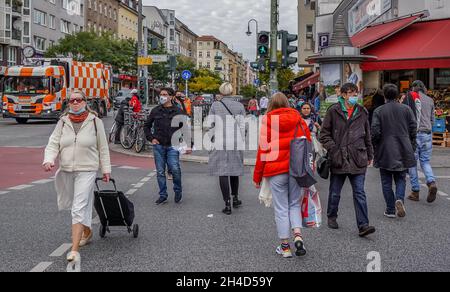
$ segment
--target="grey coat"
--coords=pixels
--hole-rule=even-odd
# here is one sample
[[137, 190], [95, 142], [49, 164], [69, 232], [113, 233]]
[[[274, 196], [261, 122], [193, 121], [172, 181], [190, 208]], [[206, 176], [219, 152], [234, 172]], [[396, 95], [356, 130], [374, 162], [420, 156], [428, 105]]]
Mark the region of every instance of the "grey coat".
[[[212, 106], [208, 118], [208, 123], [211, 127], [210, 132], [210, 138], [214, 137], [211, 149], [209, 155], [209, 168], [211, 176], [244, 176], [244, 160], [245, 134], [245, 117], [246, 113], [244, 107], [241, 103], [225, 98], [222, 101], [229, 109], [233, 113], [234, 117], [232, 116], [221, 102], [215, 102]], [[234, 144], [231, 137], [227, 137], [227, 133], [234, 133]]]

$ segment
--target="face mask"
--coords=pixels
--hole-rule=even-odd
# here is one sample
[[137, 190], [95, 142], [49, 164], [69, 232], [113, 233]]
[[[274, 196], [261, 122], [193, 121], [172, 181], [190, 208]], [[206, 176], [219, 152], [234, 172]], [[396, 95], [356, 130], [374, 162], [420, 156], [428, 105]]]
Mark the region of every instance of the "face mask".
[[349, 102], [350, 105], [354, 106], [358, 103], [359, 99], [359, 97], [355, 96], [351, 96], [353, 97], [350, 97], [348, 102]]
[[169, 100], [170, 98], [167, 96], [160, 96], [159, 100], [161, 105], [166, 104]]
[[85, 112], [86, 110], [86, 108], [83, 108], [81, 109], [77, 112], [76, 112], [72, 110], [69, 111], [69, 113], [75, 115], [79, 115]]

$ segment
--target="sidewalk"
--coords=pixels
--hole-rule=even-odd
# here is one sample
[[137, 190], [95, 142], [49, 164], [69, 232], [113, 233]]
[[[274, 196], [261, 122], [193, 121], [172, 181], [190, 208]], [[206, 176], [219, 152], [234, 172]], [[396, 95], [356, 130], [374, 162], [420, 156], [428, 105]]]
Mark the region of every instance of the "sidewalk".
[[[153, 153], [148, 149], [140, 153], [136, 153], [133, 149], [129, 150], [125, 150], [121, 145], [110, 144], [110, 149], [111, 151], [135, 157], [149, 158], [153, 158]], [[208, 151], [194, 151], [192, 155], [182, 155], [180, 160], [184, 162], [190, 162], [206, 164], [209, 162]], [[244, 162], [245, 166], [256, 166], [256, 151], [244, 151]]]

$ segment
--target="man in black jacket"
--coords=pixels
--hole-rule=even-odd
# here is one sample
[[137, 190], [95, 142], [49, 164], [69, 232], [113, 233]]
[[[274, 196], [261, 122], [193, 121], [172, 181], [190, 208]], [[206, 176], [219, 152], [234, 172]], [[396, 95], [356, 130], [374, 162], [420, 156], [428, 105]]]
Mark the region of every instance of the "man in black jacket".
[[[162, 89], [160, 93], [160, 105], [152, 110], [145, 124], [144, 128], [147, 139], [152, 143], [155, 162], [157, 170], [157, 178], [160, 190], [159, 198], [156, 202], [157, 205], [166, 203], [168, 199], [166, 175], [166, 164], [173, 177], [175, 197], [175, 202], [180, 203], [182, 199], [182, 187], [181, 178], [180, 155], [179, 150], [174, 147], [179, 146], [183, 134], [178, 131], [183, 128], [183, 125], [187, 125], [187, 116], [176, 106], [172, 104], [173, 94], [173, 90], [169, 88], [167, 89]], [[174, 128], [172, 124], [178, 124]], [[189, 137], [189, 129], [187, 135]], [[188, 153], [192, 152], [188, 149]]]
[[[389, 218], [396, 218], [396, 216], [402, 218], [406, 216], [406, 212], [404, 204], [406, 189], [406, 174], [410, 168], [416, 167], [415, 155], [417, 131], [417, 123], [412, 109], [405, 105], [398, 102], [399, 93], [398, 86], [391, 84], [387, 84], [383, 89], [385, 98], [387, 102], [384, 106], [379, 107], [374, 113], [372, 127], [372, 140], [375, 151], [375, 161], [374, 166], [380, 169], [383, 192], [387, 206], [386, 211], [384, 215]], [[392, 183], [394, 179], [396, 187], [395, 195], [392, 187]]]
[[369, 225], [367, 201], [365, 191], [365, 178], [368, 166], [372, 163], [373, 157], [373, 149], [371, 141], [369, 119], [369, 115], [366, 109], [358, 104], [358, 87], [353, 84], [349, 83], [343, 85], [341, 89], [341, 95], [338, 103], [330, 107], [323, 122], [322, 128], [320, 136], [320, 141], [328, 152], [329, 158], [331, 161], [331, 174], [330, 189], [328, 205], [328, 226], [332, 229], [339, 229], [337, 221], [340, 198], [342, 189], [347, 177], [349, 178], [353, 189], [353, 195], [358, 227], [360, 236], [364, 237], [375, 232], [375, 228]]

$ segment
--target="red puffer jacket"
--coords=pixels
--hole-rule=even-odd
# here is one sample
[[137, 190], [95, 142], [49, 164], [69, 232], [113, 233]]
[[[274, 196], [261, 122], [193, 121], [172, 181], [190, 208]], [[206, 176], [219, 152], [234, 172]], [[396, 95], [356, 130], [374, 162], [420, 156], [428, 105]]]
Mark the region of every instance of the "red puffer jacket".
[[289, 108], [282, 108], [273, 111], [268, 114], [264, 118], [261, 130], [259, 147], [257, 157], [257, 161], [253, 179], [255, 183], [261, 183], [264, 177], [271, 177], [289, 172], [290, 160], [290, 144], [294, 137], [297, 126], [301, 122], [302, 126], [306, 133], [302, 131], [301, 127], [298, 127], [297, 137], [306, 136], [309, 141], [311, 141], [311, 135], [307, 125], [297, 110]]

